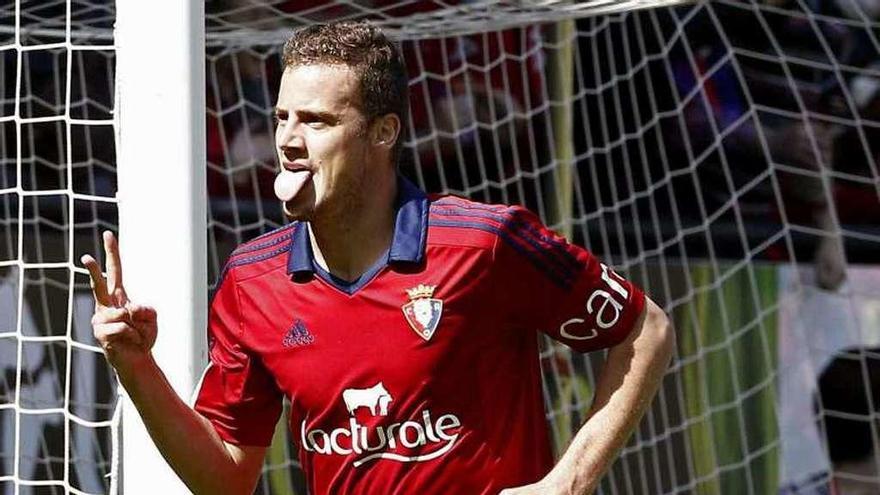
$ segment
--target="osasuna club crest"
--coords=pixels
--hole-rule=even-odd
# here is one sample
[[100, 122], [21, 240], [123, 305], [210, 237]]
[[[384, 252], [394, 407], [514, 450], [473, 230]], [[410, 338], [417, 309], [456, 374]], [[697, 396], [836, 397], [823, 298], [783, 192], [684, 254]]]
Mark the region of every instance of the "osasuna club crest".
[[439, 323], [441, 317], [443, 305], [443, 301], [432, 297], [436, 286], [428, 286], [421, 284], [416, 287], [406, 290], [410, 300], [402, 308], [405, 318], [412, 329], [421, 337], [427, 341], [431, 339]]

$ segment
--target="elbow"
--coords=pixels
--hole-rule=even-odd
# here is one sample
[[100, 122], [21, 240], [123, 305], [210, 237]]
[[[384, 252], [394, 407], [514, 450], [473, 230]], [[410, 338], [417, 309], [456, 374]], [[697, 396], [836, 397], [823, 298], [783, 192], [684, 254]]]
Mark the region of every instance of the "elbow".
[[662, 361], [664, 370], [668, 366], [674, 353], [676, 345], [676, 338], [674, 329], [669, 318], [663, 310], [654, 302], [649, 299], [647, 304], [644, 328], [650, 335], [658, 361]]

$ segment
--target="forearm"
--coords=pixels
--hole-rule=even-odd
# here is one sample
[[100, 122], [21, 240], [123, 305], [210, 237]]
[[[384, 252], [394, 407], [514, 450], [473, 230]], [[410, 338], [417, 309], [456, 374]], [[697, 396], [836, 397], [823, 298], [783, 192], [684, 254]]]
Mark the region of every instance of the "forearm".
[[194, 494], [236, 493], [252, 493], [254, 480], [242, 470], [208, 420], [192, 409], [177, 395], [156, 363], [150, 355], [131, 372], [119, 374], [120, 380], [137, 409], [151, 437], [164, 458]]
[[642, 324], [637, 326], [628, 339], [610, 350], [606, 362], [598, 380], [593, 403], [587, 421], [578, 432], [564, 454], [549, 475], [569, 493], [578, 495], [592, 493], [649, 406], [660, 385], [674, 348], [674, 334], [664, 314], [649, 300], [649, 306], [654, 310], [647, 310]]

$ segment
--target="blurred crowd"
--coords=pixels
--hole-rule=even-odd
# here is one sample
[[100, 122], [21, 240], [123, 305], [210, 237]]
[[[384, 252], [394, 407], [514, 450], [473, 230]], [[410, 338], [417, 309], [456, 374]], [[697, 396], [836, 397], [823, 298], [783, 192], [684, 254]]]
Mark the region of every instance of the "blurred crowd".
[[[703, 185], [704, 201], [722, 208], [739, 190], [746, 193], [739, 199], [742, 216], [754, 223], [778, 222], [796, 226], [795, 235], [817, 232], [801, 251], [814, 247], [812, 253], [788, 252], [779, 244], [765, 251], [767, 259], [804, 259], [814, 252], [821, 286], [834, 289], [842, 280], [844, 263], [843, 243], [847, 243], [849, 262], [877, 262], [875, 243], [880, 219], [880, 182], [877, 165], [880, 161], [880, 49], [875, 36], [880, 3], [873, 0], [861, 2], [822, 0], [803, 2], [779, 0], [765, 3], [767, 10], [756, 11], [734, 1], [716, 5], [715, 15], [694, 19], [683, 32], [689, 47], [673, 47], [670, 58], [678, 94], [691, 94], [698, 85], [704, 90], [684, 106], [685, 133], [667, 133], [669, 141], [692, 151], [691, 157], [708, 152]], [[853, 233], [872, 232], [875, 240], [861, 245], [845, 238]], [[775, 181], [760, 177], [771, 165], [776, 168]]]
[[[576, 239], [600, 251], [609, 247], [590, 238], [604, 234], [624, 240], [606, 256], [618, 255], [636, 243], [635, 236], [667, 239], [682, 229], [703, 226], [718, 241], [688, 239], [677, 249], [682, 256], [818, 261], [820, 284], [831, 289], [841, 284], [845, 262], [877, 262], [876, 237], [880, 232], [880, 187], [877, 163], [880, 156], [880, 55], [876, 38], [877, 0], [800, 2], [779, 0], [757, 4], [731, 0], [704, 7], [642, 12], [622, 19], [589, 18], [576, 21], [574, 91], [562, 102], [547, 71], [562, 44], [547, 43], [549, 27], [538, 25], [488, 33], [403, 42], [411, 73], [412, 122], [402, 172], [424, 184], [428, 190], [467, 194], [483, 200], [520, 203], [540, 211], [550, 202], [547, 177], [560, 161], [553, 111], [571, 104], [576, 197], [573, 215], [586, 228], [573, 230]], [[270, 47], [218, 48], [209, 51], [209, 188], [214, 199], [236, 197], [238, 207], [254, 201], [263, 216], [275, 210], [269, 205], [274, 164], [270, 109], [280, 74], [276, 52]], [[310, 2], [280, 2], [274, 7], [296, 17], [314, 19], [349, 14], [345, 5], [314, 0]], [[240, 2], [211, 2], [216, 12], [240, 12], [240, 18], [223, 17], [226, 21], [247, 24], [257, 13]], [[389, 17], [431, 8], [433, 1], [407, 3], [405, 10], [386, 8], [391, 2], [374, 2], [370, 7]], [[634, 210], [625, 212], [621, 202], [651, 187], [658, 191], [650, 201], [634, 200]], [[623, 215], [623, 223], [641, 222], [640, 233], [615, 230], [614, 215]], [[770, 238], [789, 225], [792, 244]], [[863, 243], [861, 233], [875, 239]]]
[[[642, 237], [647, 250], [684, 229], [703, 228], [720, 242], [688, 237], [668, 255], [808, 261], [824, 260], [820, 282], [829, 288], [840, 284], [844, 262], [877, 262], [880, 219], [880, 46], [876, 38], [880, 0], [766, 0], [759, 2], [724, 0], [704, 6], [644, 11], [623, 17], [591, 17], [576, 21], [574, 44], [552, 39], [550, 25], [537, 25], [492, 32], [402, 42], [411, 77], [412, 117], [401, 171], [433, 191], [450, 191], [488, 201], [521, 203], [545, 215], [555, 193], [551, 176], [573, 160], [575, 198], [570, 220], [575, 238], [605, 256], [626, 255]], [[208, 186], [218, 238], [234, 237], [236, 242], [284, 222], [271, 191], [275, 168], [271, 111], [280, 74], [278, 45], [209, 42], [207, 57]], [[320, 0], [273, 2], [268, 6], [248, 0], [207, 0], [208, 30], [246, 25], [265, 30], [288, 30], [291, 22], [357, 15], [350, 4]], [[52, 123], [23, 126], [24, 181], [41, 190], [64, 186], [66, 153], [63, 124]], [[22, 113], [42, 117], [64, 111], [64, 50], [30, 52], [25, 58]], [[72, 100], [86, 119], [112, 102], [112, 61], [106, 57], [79, 57], [75, 62]], [[76, 177], [105, 193], [115, 186], [102, 165], [114, 163], [112, 145], [87, 128], [72, 143]], [[357, 4], [387, 20], [437, 8], [435, 1], [401, 2], [377, 0]], [[3, 114], [11, 113], [15, 84], [15, 50], [2, 51]], [[15, 150], [14, 124], [2, 125], [3, 188], [13, 181]], [[572, 90], [560, 93], [557, 59], [570, 52], [574, 57]], [[568, 106], [574, 125], [563, 130], [556, 120], [558, 110]], [[783, 226], [790, 227], [791, 244], [772, 238]], [[573, 156], [561, 155], [559, 143], [570, 136]], [[600, 235], [622, 238], [620, 243], [595, 242]]]

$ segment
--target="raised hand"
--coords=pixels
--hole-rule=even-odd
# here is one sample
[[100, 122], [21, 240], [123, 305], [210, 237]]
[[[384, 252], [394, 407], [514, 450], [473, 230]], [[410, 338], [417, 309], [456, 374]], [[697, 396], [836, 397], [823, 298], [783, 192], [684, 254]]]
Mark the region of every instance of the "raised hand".
[[153, 308], [132, 303], [128, 298], [123, 285], [122, 268], [117, 240], [111, 232], [105, 230], [103, 237], [107, 270], [107, 279], [102, 273], [98, 262], [90, 255], [85, 255], [80, 259], [89, 272], [95, 303], [95, 312], [92, 318], [92, 324], [95, 337], [103, 349], [108, 360], [122, 377], [149, 358], [157, 335], [157, 315]]

